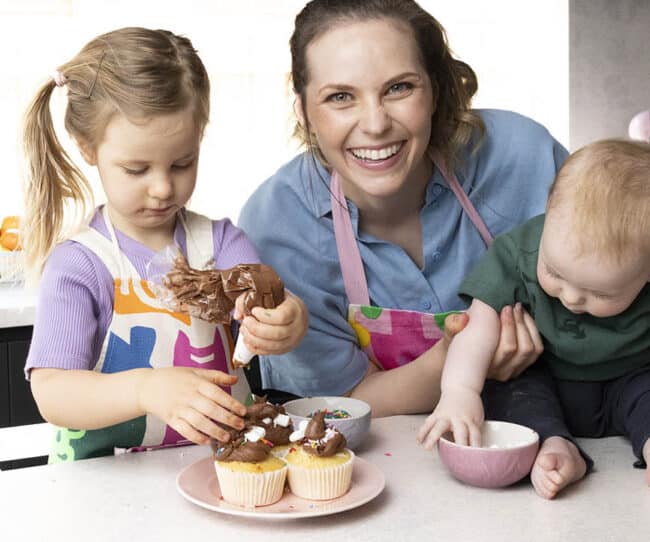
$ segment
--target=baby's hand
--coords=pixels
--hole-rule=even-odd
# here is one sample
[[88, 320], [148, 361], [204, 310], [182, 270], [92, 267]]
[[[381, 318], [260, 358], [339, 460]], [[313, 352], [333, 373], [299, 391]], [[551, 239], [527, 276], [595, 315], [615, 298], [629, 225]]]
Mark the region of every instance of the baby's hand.
[[473, 390], [466, 388], [458, 387], [444, 391], [437, 406], [418, 431], [417, 439], [426, 449], [431, 450], [443, 434], [451, 430], [456, 443], [462, 445], [481, 446], [481, 435], [480, 428], [484, 418], [484, 411], [480, 396]]
[[227, 431], [217, 425], [215, 421], [239, 430], [245, 426], [242, 419], [247, 409], [219, 386], [230, 386], [236, 383], [238, 377], [214, 370], [177, 367], [168, 368], [158, 368], [148, 371], [140, 387], [138, 395], [141, 408], [147, 412], [156, 415], [179, 433], [196, 444], [206, 444], [210, 437], [224, 441], [230, 439]]
[[[261, 307], [252, 308], [252, 316], [245, 316], [242, 321], [239, 332], [243, 335], [245, 344], [250, 351], [257, 354], [268, 355], [287, 353], [298, 345], [306, 333], [308, 326], [308, 312], [303, 301], [289, 292], [285, 290], [285, 300], [274, 309], [268, 309]], [[235, 319], [242, 314], [242, 307], [243, 295], [236, 300]]]

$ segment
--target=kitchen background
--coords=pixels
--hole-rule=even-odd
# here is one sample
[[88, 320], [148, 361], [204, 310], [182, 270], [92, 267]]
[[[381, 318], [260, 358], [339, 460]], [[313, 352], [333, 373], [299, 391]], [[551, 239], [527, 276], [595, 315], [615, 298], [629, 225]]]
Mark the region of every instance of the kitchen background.
[[[0, 0], [0, 50], [3, 54], [0, 91], [0, 161], [3, 165], [3, 194], [0, 198], [0, 216], [21, 213], [19, 125], [22, 115], [36, 88], [46, 80], [58, 65], [71, 58], [91, 37], [111, 29], [133, 25], [166, 28], [190, 37], [206, 65], [213, 87], [211, 120], [203, 144], [197, 188], [191, 205], [194, 210], [216, 217], [229, 216], [235, 220], [248, 195], [298, 150], [291, 140], [291, 99], [286, 83], [290, 60], [288, 44], [295, 16], [304, 4], [305, 0], [183, 0]], [[511, 109], [532, 117], [546, 125], [559, 140], [569, 145], [569, 107], [568, 0], [425, 0], [420, 3], [442, 22], [457, 56], [470, 63], [479, 75], [479, 92], [474, 106]], [[65, 91], [56, 89], [52, 103], [59, 134], [77, 163], [82, 163], [76, 150], [67, 139], [61, 123]], [[97, 201], [102, 201], [101, 189], [93, 170], [85, 169], [96, 189]]]
[[[230, 216], [235, 221], [244, 202], [253, 190], [298, 150], [290, 137], [292, 123], [291, 96], [286, 84], [289, 61], [288, 42], [295, 16], [305, 0], [173, 0], [0, 0], [0, 120], [0, 163], [2, 167], [0, 217], [22, 214], [19, 134], [22, 115], [37, 87], [96, 34], [131, 24], [166, 29], [189, 36], [205, 62], [213, 84], [212, 119], [205, 136], [193, 209], [214, 217]], [[438, 18], [446, 28], [456, 55], [471, 64], [479, 76], [479, 91], [474, 106], [510, 109], [529, 116], [546, 125], [558, 140], [573, 150], [592, 140], [608, 136], [626, 137], [629, 120], [638, 112], [649, 108], [650, 48], [647, 44], [650, 26], [650, 0], [421, 0], [421, 4]], [[22, 372], [31, 337], [35, 303], [35, 293], [5, 279], [0, 268], [0, 377], [0, 428], [7, 426], [33, 427], [35, 432], [0, 443], [0, 470], [44, 462], [41, 420]], [[56, 89], [52, 103], [59, 135], [77, 164], [83, 163], [61, 126], [65, 91]], [[84, 168], [95, 189], [98, 203], [103, 199], [94, 170]], [[4, 263], [19, 253], [4, 252]], [[7, 442], [17, 444], [21, 449], [7, 448]]]
[[[235, 220], [249, 193], [298, 150], [291, 138], [291, 97], [285, 81], [289, 66], [288, 41], [295, 16], [305, 0], [187, 0], [183, 2], [159, 0], [0, 0], [0, 48], [3, 58], [0, 79], [0, 162], [3, 166], [0, 216], [22, 213], [19, 129], [21, 116], [35, 90], [59, 64], [71, 57], [92, 36], [127, 24], [166, 28], [190, 36], [207, 66], [213, 85], [213, 110], [203, 146], [199, 180], [192, 207], [213, 217], [230, 216]], [[650, 73], [650, 48], [648, 42], [650, 23], [650, 0], [421, 0], [421, 4], [443, 22], [456, 55], [470, 63], [479, 75], [479, 90], [474, 106], [512, 109], [544, 123], [560, 141], [572, 150], [597, 137], [626, 135], [628, 122], [635, 112], [650, 108], [647, 79]], [[52, 104], [56, 114], [64, 105], [63, 91], [56, 91]], [[74, 159], [82, 163], [59, 125], [59, 132]], [[93, 170], [87, 170], [94, 187], [100, 188]], [[97, 200], [102, 202], [101, 189], [97, 189]]]

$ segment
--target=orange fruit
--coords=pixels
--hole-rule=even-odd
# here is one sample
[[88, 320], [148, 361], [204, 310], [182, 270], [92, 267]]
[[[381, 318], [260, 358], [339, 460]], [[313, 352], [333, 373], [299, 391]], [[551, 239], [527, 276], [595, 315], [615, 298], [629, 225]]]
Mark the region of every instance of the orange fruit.
[[19, 216], [8, 216], [3, 219], [0, 231], [0, 245], [3, 249], [12, 251], [21, 249], [19, 236], [20, 220]]
[[20, 245], [19, 237], [18, 233], [8, 232], [3, 232], [0, 236], [0, 244], [5, 248], [11, 251], [18, 250], [21, 248]]
[[20, 227], [20, 217], [16, 216], [8, 216], [3, 219], [2, 224], [0, 227], [0, 230], [18, 230]]

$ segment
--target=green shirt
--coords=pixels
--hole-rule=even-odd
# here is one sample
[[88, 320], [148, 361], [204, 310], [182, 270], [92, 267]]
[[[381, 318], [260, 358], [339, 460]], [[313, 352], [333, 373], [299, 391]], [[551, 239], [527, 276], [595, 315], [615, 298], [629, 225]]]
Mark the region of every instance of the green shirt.
[[459, 295], [467, 301], [477, 298], [499, 311], [505, 306], [520, 302], [532, 316], [543, 339], [545, 350], [541, 358], [547, 360], [554, 376], [566, 380], [601, 381], [616, 378], [635, 369], [650, 364], [650, 284], [646, 284], [631, 306], [622, 313], [612, 317], [598, 318], [588, 314], [575, 314], [565, 308], [559, 300], [546, 294], [538, 283], [536, 272], [540, 239], [544, 222], [544, 215], [539, 215], [507, 233], [496, 238], [486, 253], [460, 286]]

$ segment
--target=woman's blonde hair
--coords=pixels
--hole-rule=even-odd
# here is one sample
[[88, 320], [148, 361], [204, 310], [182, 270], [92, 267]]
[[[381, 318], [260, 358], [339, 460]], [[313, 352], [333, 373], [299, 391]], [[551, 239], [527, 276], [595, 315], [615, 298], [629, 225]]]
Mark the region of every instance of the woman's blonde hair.
[[41, 87], [27, 110], [24, 121], [23, 141], [26, 160], [25, 209], [23, 240], [27, 268], [33, 279], [40, 275], [44, 262], [56, 243], [61, 241], [65, 213], [71, 205], [78, 223], [94, 205], [92, 192], [88, 181], [63, 148], [54, 130], [50, 109], [50, 99], [57, 82], [67, 88], [67, 104], [65, 112], [65, 128], [81, 149], [96, 149], [104, 135], [107, 124], [116, 112], [132, 119], [146, 119], [156, 115], [174, 113], [191, 107], [198, 126], [203, 130], [209, 118], [209, 80], [203, 64], [189, 39], [164, 30], [129, 27], [106, 33], [92, 40], [72, 59], [58, 68], [56, 78], [50, 80]]
[[[432, 119], [432, 128], [429, 147], [441, 155], [447, 167], [451, 168], [457, 161], [460, 153], [475, 135], [478, 144], [485, 130], [483, 121], [471, 108], [471, 100], [478, 88], [477, 78], [471, 67], [460, 60], [453, 58], [444, 28], [434, 17], [412, 0], [311, 0], [297, 16], [290, 45], [292, 63], [291, 78], [294, 92], [306, 103], [305, 91], [309, 80], [309, 68], [306, 58], [307, 47], [317, 38], [340, 24], [385, 19], [399, 21], [407, 25], [412, 31], [422, 63], [429, 77], [434, 92], [435, 110]], [[304, 110], [306, 126], [296, 123], [293, 135], [326, 166], [326, 160], [310, 133], [308, 119]]]
[[650, 144], [636, 141], [609, 139], [591, 143], [572, 154], [560, 169], [550, 190], [547, 206], [547, 214], [560, 206], [570, 213], [573, 228], [579, 235], [582, 250], [594, 250], [606, 258], [619, 260], [640, 252], [650, 259]]

